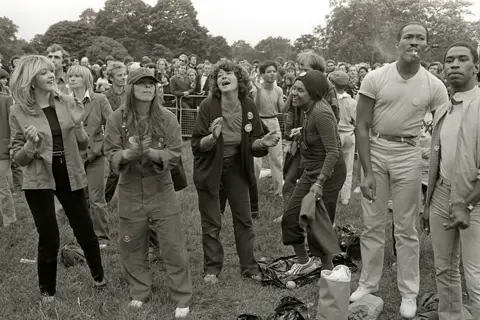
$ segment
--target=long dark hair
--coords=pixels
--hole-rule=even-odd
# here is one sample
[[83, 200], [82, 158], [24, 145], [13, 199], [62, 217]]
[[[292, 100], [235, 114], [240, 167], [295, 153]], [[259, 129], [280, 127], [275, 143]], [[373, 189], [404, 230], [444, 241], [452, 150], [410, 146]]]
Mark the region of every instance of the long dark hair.
[[[163, 109], [162, 100], [158, 95], [156, 85], [155, 88], [155, 92], [149, 111], [149, 115], [147, 119], [143, 121], [140, 121], [137, 113], [135, 107], [134, 85], [132, 84], [126, 86], [126, 97], [124, 109], [125, 109], [126, 125], [129, 131], [130, 132], [135, 135], [142, 136], [146, 134], [148, 129], [150, 128], [153, 134], [158, 137], [161, 133], [161, 128], [160, 128]], [[141, 125], [146, 122], [146, 126]]]
[[222, 93], [218, 86], [217, 80], [220, 70], [223, 70], [227, 72], [233, 71], [237, 79], [238, 85], [238, 98], [241, 100], [245, 99], [249, 93], [249, 87], [250, 79], [247, 71], [238, 64], [237, 64], [232, 61], [222, 61], [215, 66], [214, 71], [212, 77], [213, 81], [211, 89], [212, 94], [214, 98], [221, 99]]

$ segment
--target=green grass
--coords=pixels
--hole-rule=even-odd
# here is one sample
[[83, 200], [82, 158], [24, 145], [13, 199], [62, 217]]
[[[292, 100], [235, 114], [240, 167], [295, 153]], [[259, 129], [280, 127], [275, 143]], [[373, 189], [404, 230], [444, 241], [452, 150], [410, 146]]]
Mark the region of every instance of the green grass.
[[[35, 259], [37, 252], [37, 235], [32, 217], [21, 193], [15, 193], [15, 201], [19, 221], [12, 227], [0, 229], [0, 319], [10, 320], [19, 319], [98, 319], [105, 320], [148, 319], [172, 319], [175, 306], [169, 298], [164, 282], [164, 271], [161, 262], [153, 264], [154, 284], [152, 300], [140, 311], [131, 311], [126, 308], [128, 301], [128, 286], [122, 274], [119, 255], [114, 245], [102, 252], [104, 268], [110, 283], [106, 292], [98, 293], [92, 289], [92, 282], [87, 266], [78, 266], [66, 269], [59, 263], [57, 281], [57, 302], [51, 306], [40, 305], [36, 265], [19, 263], [21, 258]], [[183, 230], [186, 235], [194, 285], [194, 298], [189, 319], [206, 320], [233, 320], [243, 313], [251, 313], [266, 317], [271, 314], [282, 296], [292, 295], [309, 304], [310, 316], [315, 317], [318, 292], [317, 284], [311, 284], [293, 291], [261, 286], [240, 276], [234, 241], [231, 214], [227, 208], [222, 235], [225, 252], [225, 266], [218, 285], [208, 287], [202, 283], [203, 255], [201, 243], [201, 231], [196, 192], [191, 179], [192, 157], [190, 148], [186, 146], [183, 154], [185, 167], [189, 177], [189, 187], [178, 194], [182, 207]], [[272, 222], [281, 212], [283, 205], [266, 192], [270, 183], [267, 178], [260, 182], [260, 219], [255, 221], [256, 241], [255, 249], [257, 258], [264, 257], [271, 258], [292, 254], [292, 249], [282, 245], [280, 225]], [[393, 261], [391, 231], [388, 227], [384, 270], [379, 295], [386, 303], [380, 319], [401, 319], [398, 313], [400, 298], [396, 283], [396, 271], [391, 268]], [[421, 234], [421, 293], [435, 290], [433, 259], [430, 239]], [[361, 228], [360, 195], [353, 195], [349, 206], [338, 205], [337, 225], [352, 224]], [[59, 223], [62, 245], [75, 240], [65, 217], [59, 217]], [[109, 218], [113, 239], [117, 239], [117, 214], [111, 211]], [[353, 274], [351, 288], [356, 289], [360, 272]]]

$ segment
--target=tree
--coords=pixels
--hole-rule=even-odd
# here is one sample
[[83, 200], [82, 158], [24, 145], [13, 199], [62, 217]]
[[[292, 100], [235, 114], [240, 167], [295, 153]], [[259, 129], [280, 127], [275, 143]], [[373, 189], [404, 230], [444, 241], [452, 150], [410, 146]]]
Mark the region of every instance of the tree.
[[155, 44], [151, 53], [151, 56], [157, 60], [160, 58], [164, 58], [165, 59], [170, 60], [174, 58], [174, 54], [170, 49], [165, 46], [161, 44]]
[[0, 17], [0, 46], [8, 44], [17, 40], [16, 35], [18, 31], [18, 26], [14, 24], [14, 22], [10, 19], [6, 17]]
[[106, 56], [111, 55], [116, 59], [122, 61], [125, 56], [129, 55], [128, 51], [122, 44], [115, 40], [111, 38], [102, 36], [98, 36], [90, 38], [90, 45], [86, 49], [86, 56], [92, 61], [104, 60]]
[[95, 24], [97, 13], [94, 9], [90, 8], [87, 8], [81, 13], [79, 17], [80, 21], [82, 21], [88, 24]]
[[222, 36], [217, 36], [213, 37], [208, 35], [207, 44], [207, 51], [206, 58], [213, 62], [219, 61], [223, 57], [232, 58], [232, 48], [228, 44], [227, 40]]
[[183, 53], [194, 53], [203, 58], [207, 53], [206, 43], [208, 30], [200, 25], [197, 17], [197, 13], [190, 0], [159, 0], [152, 11], [151, 20], [150, 19], [152, 28], [149, 34], [149, 41], [152, 43], [160, 43], [166, 46], [176, 55]]
[[320, 39], [319, 39], [315, 36], [311, 34], [304, 34], [297, 38], [294, 42], [294, 49], [299, 53], [309, 49], [318, 50], [320, 46]]
[[244, 40], [239, 40], [235, 42], [234, 42], [231, 47], [232, 51], [232, 57], [238, 59], [245, 59], [248, 61], [252, 61], [258, 58], [257, 52], [255, 50], [251, 45]]
[[44, 36], [40, 34], [36, 34], [32, 40], [31, 39], [30, 44], [35, 50], [35, 51], [41, 54], [47, 49], [47, 47], [44, 42]]
[[263, 60], [273, 60], [280, 56], [287, 59], [295, 58], [295, 53], [289, 39], [280, 37], [268, 37], [268, 38], [261, 40], [254, 48], [258, 53]]
[[142, 55], [145, 51], [149, 51], [154, 44], [147, 43], [148, 35], [151, 29], [150, 19], [151, 7], [140, 0], [107, 0], [103, 9], [98, 12], [95, 21], [95, 27], [99, 36], [106, 36], [114, 39], [120, 42], [133, 56]]
[[21, 55], [27, 53], [34, 53], [34, 50], [32, 51], [27, 42], [21, 39], [17, 39], [16, 35], [18, 30], [18, 26], [10, 19], [6, 17], [0, 17], [0, 53], [3, 57], [3, 63], [7, 63], [13, 55]]
[[95, 30], [91, 25], [81, 21], [71, 22], [73, 21], [61, 21], [49, 27], [42, 39], [42, 43], [47, 47], [50, 45], [55, 43], [60, 45], [72, 55], [83, 56], [85, 55], [86, 48], [90, 43], [90, 38], [95, 35]]
[[397, 31], [402, 24], [412, 21], [419, 21], [425, 24], [430, 32], [429, 43], [439, 49], [433, 49], [423, 57], [426, 61], [442, 60], [443, 53], [447, 46], [455, 41], [462, 40], [470, 40], [474, 30], [475, 23], [468, 22], [463, 18], [468, 14], [472, 3], [466, 0], [353, 0], [343, 2], [332, 11], [331, 15], [326, 17], [326, 27], [316, 27], [314, 33], [320, 40], [320, 47], [324, 49], [325, 56], [340, 61], [346, 61], [354, 63], [368, 61], [372, 63], [379, 62], [392, 61], [396, 59], [397, 53], [395, 48]]

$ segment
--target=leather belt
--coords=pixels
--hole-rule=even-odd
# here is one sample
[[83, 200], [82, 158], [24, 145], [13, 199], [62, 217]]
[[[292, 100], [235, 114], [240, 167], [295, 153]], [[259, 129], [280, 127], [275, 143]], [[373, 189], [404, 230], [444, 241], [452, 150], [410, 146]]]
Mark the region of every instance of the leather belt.
[[277, 118], [277, 115], [272, 115], [274, 116], [260, 116], [261, 119], [270, 119]]
[[411, 137], [413, 136], [406, 137], [391, 135], [387, 135], [376, 133], [372, 130], [371, 129], [371, 133], [373, 137], [378, 138], [389, 141], [402, 143], [406, 143], [412, 146], [416, 146], [416, 141], [415, 141], [417, 137]]

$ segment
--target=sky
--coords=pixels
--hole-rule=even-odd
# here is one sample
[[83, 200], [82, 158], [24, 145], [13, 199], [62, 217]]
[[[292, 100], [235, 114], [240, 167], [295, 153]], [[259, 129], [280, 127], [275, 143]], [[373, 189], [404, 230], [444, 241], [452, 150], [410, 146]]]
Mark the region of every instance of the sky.
[[[259, 41], [269, 36], [280, 36], [291, 39], [293, 41], [301, 35], [311, 33], [315, 27], [324, 21], [324, 17], [328, 12], [328, 0], [296, 0], [293, 4], [286, 0], [191, 0], [197, 12], [197, 17], [201, 25], [205, 26], [213, 36], [221, 35], [225, 37], [230, 44], [237, 40], [243, 39], [253, 45]], [[30, 40], [37, 34], [44, 34], [50, 25], [63, 20], [77, 20], [84, 9], [91, 7], [97, 11], [103, 7], [105, 0], [0, 0], [0, 16], [5, 16], [11, 19], [20, 28], [17, 37]], [[157, 0], [143, 0], [148, 4], [155, 5]], [[300, 9], [303, 18], [295, 18]], [[279, 5], [280, 1], [286, 1], [285, 5]]]
[[[324, 23], [324, 17], [329, 11], [329, 0], [296, 0], [292, 2], [287, 0], [191, 0], [198, 14], [197, 18], [201, 25], [205, 26], [213, 36], [223, 35], [231, 45], [235, 40], [245, 40], [254, 46], [261, 40], [270, 36], [274, 37], [280, 36], [294, 40], [303, 34], [310, 34], [316, 26]], [[30, 40], [37, 34], [44, 34], [50, 25], [63, 20], [76, 20], [83, 10], [90, 7], [96, 10], [103, 8], [104, 0], [0, 0], [0, 16], [5, 16], [11, 19], [20, 28], [17, 37]], [[476, 18], [480, 18], [480, 0], [471, 0], [475, 3], [472, 11], [476, 14]], [[142, 0], [150, 5], [154, 5], [158, 0]]]

